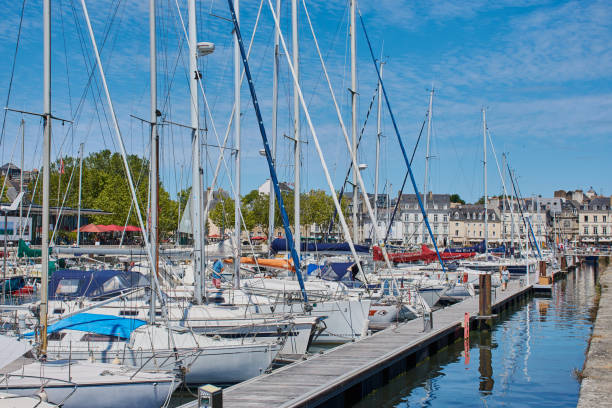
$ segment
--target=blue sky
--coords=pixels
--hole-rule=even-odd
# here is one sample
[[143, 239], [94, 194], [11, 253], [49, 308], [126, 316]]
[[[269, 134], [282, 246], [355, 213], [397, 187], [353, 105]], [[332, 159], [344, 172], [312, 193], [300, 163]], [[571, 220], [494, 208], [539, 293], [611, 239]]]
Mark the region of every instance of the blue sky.
[[[540, 194], [550, 197], [555, 189], [594, 188], [602, 194], [612, 195], [610, 148], [612, 93], [612, 4], [605, 1], [420, 1], [381, 0], [359, 3], [376, 53], [385, 55], [385, 83], [405, 146], [411, 152], [427, 107], [429, 88], [435, 87], [430, 187], [435, 192], [456, 192], [471, 202], [482, 195], [482, 139], [481, 108], [486, 106], [488, 124], [498, 155], [507, 151], [524, 195]], [[53, 0], [53, 112], [57, 116], [75, 120], [74, 127], [54, 123], [53, 157], [77, 154], [79, 143], [84, 142], [86, 151], [117, 148], [98, 74], [87, 87], [93, 57], [81, 7], [78, 0]], [[88, 0], [88, 6], [99, 47], [106, 37], [101, 56], [125, 143], [130, 153], [147, 154], [147, 129], [129, 114], [147, 118], [149, 109], [148, 1]], [[231, 24], [218, 16], [229, 17], [225, 0], [197, 1], [199, 41], [214, 41], [217, 51], [199, 62], [218, 137], [223, 138], [233, 100]], [[301, 78], [304, 94], [336, 188], [340, 188], [349, 159], [303, 11], [300, 5]], [[167, 121], [189, 123], [186, 46], [175, 0], [159, 0], [158, 5], [158, 103]], [[348, 31], [348, 1], [306, 1], [347, 126], [350, 122]], [[42, 112], [42, 1], [27, 0], [9, 107]], [[267, 130], [271, 134], [273, 22], [266, 0], [263, 6], [250, 60]], [[171, 193], [190, 185], [191, 147], [189, 131], [175, 126], [162, 127], [162, 181]], [[269, 176], [265, 161], [258, 153], [261, 143], [246, 83], [242, 89], [242, 194], [258, 186]], [[22, 1], [3, 1], [0, 34], [0, 102], [3, 106], [7, 97]], [[291, 135], [292, 83], [285, 59], [281, 62], [278, 171], [280, 179], [290, 181], [293, 177], [292, 142], [281, 135]], [[384, 109], [381, 167], [381, 190], [386, 182], [395, 195], [406, 170], [388, 113]], [[359, 129], [362, 125], [376, 85], [376, 76], [360, 26], [358, 26]], [[327, 188], [311, 135], [303, 118], [301, 136], [310, 142], [304, 146], [302, 165], [302, 189]], [[376, 119], [374, 111], [366, 127], [359, 160], [369, 165], [363, 176], [373, 190]], [[42, 134], [39, 119], [26, 117], [26, 167], [39, 167]], [[2, 163], [9, 160], [15, 145], [21, 115], [8, 113], [2, 147]], [[261, 1], [249, 0], [241, 3], [241, 22], [244, 38], [250, 38]], [[489, 149], [489, 194], [499, 194], [501, 187], [494, 159]], [[423, 188], [425, 143], [421, 143], [414, 164], [416, 181]], [[283, 1], [281, 22], [286, 41], [290, 44], [289, 1]], [[213, 147], [206, 149], [206, 179], [210, 179], [219, 151]], [[208, 144], [218, 143], [208, 118]], [[221, 186], [229, 190], [227, 171], [222, 170]], [[180, 0], [181, 13], [186, 22], [186, 1]]]

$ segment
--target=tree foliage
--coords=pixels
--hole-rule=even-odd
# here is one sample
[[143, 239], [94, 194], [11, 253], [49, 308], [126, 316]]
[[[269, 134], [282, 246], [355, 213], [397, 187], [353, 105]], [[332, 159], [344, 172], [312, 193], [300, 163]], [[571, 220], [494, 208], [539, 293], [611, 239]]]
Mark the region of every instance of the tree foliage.
[[450, 195], [450, 202], [453, 203], [465, 204], [465, 201], [462, 199], [461, 198], [459, 194], [455, 193]]
[[[121, 156], [108, 150], [104, 150], [92, 153], [83, 159], [82, 190], [81, 208], [99, 209], [112, 214], [91, 216], [91, 221], [96, 223], [124, 225], [127, 221], [131, 225], [138, 225], [138, 219], [135, 210], [132, 205], [131, 195]], [[78, 189], [79, 167], [78, 159], [67, 157], [63, 157], [64, 172], [60, 175], [61, 163], [60, 159], [51, 164], [50, 181], [50, 201], [52, 206], [64, 206], [76, 208], [78, 204]], [[149, 197], [148, 193], [149, 183], [149, 161], [135, 155], [129, 155], [128, 162], [134, 182], [141, 215], [146, 218], [147, 214], [146, 208]], [[159, 190], [159, 227], [162, 235], [176, 230], [178, 219], [178, 202], [171, 199], [169, 194], [160, 183]], [[42, 204], [42, 183], [39, 179], [32, 201], [37, 204]], [[34, 193], [35, 180], [29, 184], [28, 192]]]
[[[307, 193], [302, 193], [300, 197], [301, 211], [300, 224], [306, 228], [315, 225], [322, 229], [326, 228], [334, 212], [333, 198], [322, 190], [313, 190]], [[248, 231], [258, 227], [268, 234], [269, 220], [269, 195], [253, 190], [241, 198], [241, 211]], [[234, 204], [232, 199], [228, 197], [222, 197], [215, 205], [210, 213], [210, 220], [219, 227], [233, 229], [234, 223]], [[294, 192], [281, 192], [290, 225], [294, 225]], [[282, 220], [277, 200], [275, 206], [275, 218], [274, 222], [276, 226], [282, 226]], [[343, 212], [346, 216], [348, 205], [344, 199], [342, 203]]]

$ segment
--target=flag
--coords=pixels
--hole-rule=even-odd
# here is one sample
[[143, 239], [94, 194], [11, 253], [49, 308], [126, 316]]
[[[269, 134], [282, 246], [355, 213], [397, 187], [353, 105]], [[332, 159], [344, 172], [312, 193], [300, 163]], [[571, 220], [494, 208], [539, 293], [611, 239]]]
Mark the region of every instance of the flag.
[[64, 164], [63, 159], [64, 158], [60, 158], [60, 174], [62, 174], [62, 176], [65, 172]]

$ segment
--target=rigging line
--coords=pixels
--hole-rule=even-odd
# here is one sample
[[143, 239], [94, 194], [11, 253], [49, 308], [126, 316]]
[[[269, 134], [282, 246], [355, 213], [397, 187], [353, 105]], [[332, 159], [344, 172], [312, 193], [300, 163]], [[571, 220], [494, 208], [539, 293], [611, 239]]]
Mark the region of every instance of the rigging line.
[[[5, 105], [5, 107], [8, 107], [10, 100], [16, 65], [18, 52], [21, 36], [25, 6], [27, 0], [23, 0], [20, 15], [20, 21], [19, 23], [17, 37], [11, 70], [11, 72]], [[4, 146], [3, 142], [5, 131], [7, 112], [9, 112], [5, 109], [3, 117], [2, 129], [0, 133], [0, 143], [3, 147], [2, 151], [2, 155], [4, 158]]]
[[[206, 94], [203, 87], [202, 79], [198, 78], [198, 83], [205, 105], [205, 109], [210, 118], [212, 129], [217, 141], [217, 145], [221, 146], [220, 140], [210, 108]], [[228, 179], [232, 193], [236, 196], [236, 190], [233, 182], [230, 176], [230, 170], [225, 159], [223, 149], [220, 149], [220, 161], [222, 161], [228, 173]], [[181, 22], [185, 38], [188, 38], [186, 28], [178, 4], [178, 0], [174, 0], [177, 7], [177, 11]], [[237, 203], [241, 220], [245, 230], [248, 230], [244, 216], [241, 210], [240, 203]], [[258, 13], [251, 39], [251, 46], [253, 41], [259, 21], [260, 13]], [[203, 220], [206, 221], [209, 207], [210, 198], [208, 198]], [[249, 235], [248, 240], [252, 252], [255, 253], [254, 246]], [[229, 124], [226, 135], [226, 143], [229, 133]], [[235, 246], [241, 245], [236, 241]], [[212, 195], [212, 186], [209, 190]], [[259, 267], [259, 266], [256, 259], [256, 266]], [[243, 73], [246, 74], [246, 67]], [[259, 10], [261, 13], [261, 6]], [[248, 52], [246, 56], [248, 59]], [[263, 5], [263, 0], [261, 2]], [[189, 78], [189, 73], [187, 77]]]
[[361, 24], [375, 69], [382, 88], [386, 104], [402, 153], [406, 165], [410, 174], [411, 181], [426, 225], [437, 255], [439, 261], [444, 274], [446, 274], [446, 269], [439, 252], [436, 240], [428, 220], [427, 213], [423, 205], [412, 171], [410, 163], [408, 159], [404, 144], [401, 137], [394, 115], [392, 111], [384, 83], [381, 77], [379, 68], [376, 62], [372, 47], [360, 9], [358, 7], [358, 12]]
[[[386, 244], [392, 227], [393, 222], [400, 204], [401, 199], [409, 174], [407, 171], [403, 180], [402, 185], [398, 192], [398, 197], [393, 212], [389, 221], [389, 225], [387, 227], [385, 238], [383, 244]], [[428, 113], [426, 113], [425, 118], [423, 122], [418, 136], [417, 141], [414, 147], [410, 161], [411, 166], [423, 133], [424, 127], [427, 121]]]
[[[356, 146], [358, 150], [361, 143], [364, 132], [369, 119], [378, 90], [378, 86], [374, 92], [372, 99], [371, 99], [364, 123], [361, 129], [359, 137]], [[351, 172], [353, 164], [351, 160], [345, 178], [338, 196], [340, 202], [343, 198], [345, 189], [347, 185]], [[334, 226], [335, 220], [338, 214], [334, 208], [334, 212], [331, 218], [330, 222], [328, 226], [328, 230], [324, 237], [325, 241], [331, 233]]]
[[0, 202], [4, 194], [4, 192], [8, 178], [8, 174], [9, 174], [13, 159], [14, 155], [19, 139], [19, 136], [15, 138], [15, 143], [13, 147], [8, 165], [6, 176], [5, 176], [3, 181], [2, 188], [0, 191]]
[[[358, 167], [357, 156], [357, 152], [353, 151], [346, 127], [345, 127], [341, 112], [328, 74], [327, 69], [321, 54], [317, 38], [306, 5], [305, 0], [301, 0], [308, 21], [313, 38], [316, 50], [320, 60], [325, 77], [333, 102], [333, 103], [347, 147], [351, 157], [351, 164], [355, 167], [354, 174], [361, 190], [368, 214], [374, 224], [375, 220], [374, 213], [371, 206], [364, 182]], [[312, 131], [317, 150], [319, 151], [317, 136]], [[388, 267], [391, 267], [384, 249], [383, 254]], [[367, 279], [358, 263], [359, 271], [362, 273], [367, 286]], [[336, 194], [332, 186], [330, 186], [331, 194]], [[354, 252], [355, 262], [359, 263], [359, 260]], [[377, 240], [377, 234], [374, 230], [374, 239]], [[336, 208], [342, 210], [339, 204]], [[372, 107], [373, 103], [371, 103], [370, 108]], [[351, 245], [350, 240], [348, 245]], [[308, 114], [307, 117], [310, 121]]]
[[71, 117], [71, 119], [74, 119], [74, 115], [72, 103], [72, 96], [71, 91], [69, 70], [68, 57], [68, 50], [66, 44], [66, 40], [64, 24], [63, 11], [63, 5], [62, 0], [59, 0], [59, 10], [61, 26], [64, 51], [65, 67], [66, 70], [67, 86], [69, 101], [69, 106]]
[[[71, 0], [71, 6], [74, 20], [77, 32], [85, 66], [89, 73], [89, 77], [80, 99], [77, 111], [83, 107], [89, 89], [91, 89], [91, 96], [100, 129], [100, 132], [104, 145], [108, 146], [104, 134], [104, 129], [98, 107], [98, 98], [100, 102], [107, 125], [109, 123], [104, 106], [101, 99], [101, 92], [95, 72], [97, 64], [91, 60], [91, 57], [87, 51], [86, 41], [84, 35], [81, 23], [77, 16], [78, 14], [73, 0]], [[109, 35], [111, 27], [114, 23], [121, 0], [118, 1], [110, 20], [106, 27], [100, 49], [103, 50]], [[113, 147], [116, 148], [112, 137], [110, 142], [113, 142]], [[75, 115], [79, 118], [80, 114]], [[110, 133], [110, 124], [108, 127]]]
[[[301, 272], [300, 265], [300, 260], [295, 248], [292, 233], [289, 224], [289, 222], [282, 196], [278, 183], [277, 175], [272, 160], [272, 156], [265, 130], [264, 124], [250, 71], [244, 46], [232, 0], [228, 0], [228, 5], [231, 13], [234, 26], [234, 32], [238, 43], [251, 96], [253, 107], [255, 111], [264, 148], [271, 178], [275, 191], [277, 200], [282, 217], [286, 236], [294, 264], [295, 271], [301, 290], [303, 298], [305, 304], [304, 309], [308, 303], [308, 298]], [[275, 24], [279, 25], [270, 2], [271, 12], [275, 18]]]
[[[216, 179], [222, 162], [228, 173], [228, 179], [230, 182], [233, 193], [234, 191], [233, 185], [226, 160], [224, 151], [227, 143], [236, 107], [234, 102], [224, 139], [223, 144], [220, 143], [209, 104], [201, 82], [202, 82], [200, 77], [198, 80], [205, 104], [208, 115], [211, 121], [214, 133], [216, 137], [218, 146], [222, 146], [211, 185], [209, 189], [209, 192], [204, 212], [202, 217], [205, 221], [209, 212], [212, 192], [216, 183]], [[247, 62], [251, 52], [258, 26], [261, 9], [260, 7], [251, 36], [248, 50], [246, 56]], [[185, 38], [189, 38], [188, 37], [182, 14], [178, 5], [178, 1], [175, 0], [178, 16], [180, 20]], [[242, 83], [246, 72], [243, 68], [240, 83]], [[263, 4], [263, 0], [261, 0], [261, 4]]]
[[[78, 166], [73, 163], [72, 169], [69, 180], [67, 184], [66, 188], [61, 205], [59, 208], [59, 212], [56, 218], [56, 222], [55, 223], [53, 232], [50, 240], [51, 244], [55, 245], [54, 238], [61, 222], [61, 219], [63, 211], [64, 205], [71, 187], [71, 184], [75, 170]], [[61, 188], [61, 183], [60, 185], [58, 181], [58, 195]]]
[[529, 244], [533, 251], [533, 245], [531, 241], [531, 237], [529, 234], [530, 231], [534, 241], [540, 259], [542, 258], [537, 242], [529, 221], [524, 214], [521, 202], [522, 198], [519, 191], [517, 191], [517, 186], [516, 186], [512, 171], [510, 170], [509, 163], [507, 163], [508, 171], [515, 195], [517, 197], [518, 207], [526, 229], [526, 236], [527, 234]]

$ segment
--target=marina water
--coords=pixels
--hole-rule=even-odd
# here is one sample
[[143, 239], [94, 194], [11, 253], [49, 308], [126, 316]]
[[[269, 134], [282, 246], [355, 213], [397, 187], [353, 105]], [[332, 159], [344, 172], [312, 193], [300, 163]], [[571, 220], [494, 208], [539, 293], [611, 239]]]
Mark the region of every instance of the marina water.
[[356, 407], [479, 407], [575, 407], [578, 401], [580, 386], [577, 373], [583, 366], [592, 325], [597, 267], [592, 264], [586, 264], [574, 272], [570, 272], [566, 279], [555, 281], [552, 296], [531, 298], [497, 318], [490, 332], [471, 331], [468, 354], [461, 339], [440, 351], [362, 400]]

